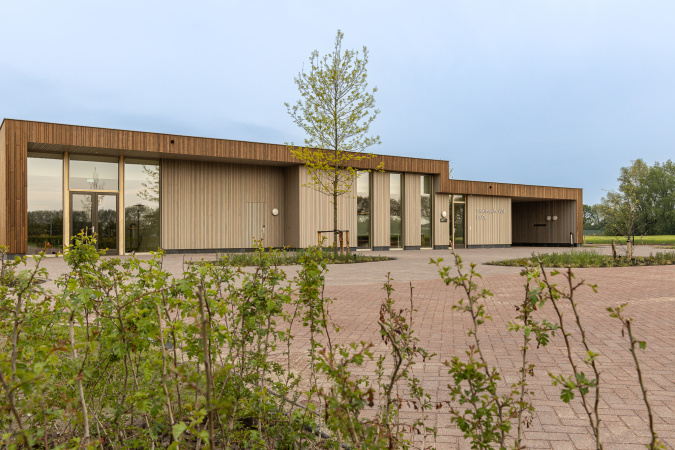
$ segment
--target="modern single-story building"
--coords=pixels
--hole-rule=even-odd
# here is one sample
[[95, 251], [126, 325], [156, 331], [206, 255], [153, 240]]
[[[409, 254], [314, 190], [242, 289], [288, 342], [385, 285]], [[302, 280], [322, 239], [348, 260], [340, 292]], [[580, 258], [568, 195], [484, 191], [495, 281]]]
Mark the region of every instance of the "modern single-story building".
[[[292, 155], [285, 145], [268, 144], [4, 119], [0, 128], [0, 244], [9, 246], [9, 254], [56, 253], [80, 230], [99, 235], [99, 245], [113, 254], [152, 251], [160, 247], [169, 252], [230, 251], [252, 248], [254, 239], [261, 239], [266, 247], [304, 248], [317, 243], [317, 232], [333, 229], [331, 198], [308, 187], [308, 169]], [[448, 161], [378, 155], [354, 164], [355, 169], [374, 169], [382, 162], [384, 171], [361, 172], [354, 184], [353, 193], [339, 199], [339, 229], [351, 231], [351, 247], [376, 250], [436, 248], [447, 249], [451, 241], [458, 247], [507, 247], [512, 245], [573, 246], [582, 243], [582, 189], [455, 180], [448, 177]]]

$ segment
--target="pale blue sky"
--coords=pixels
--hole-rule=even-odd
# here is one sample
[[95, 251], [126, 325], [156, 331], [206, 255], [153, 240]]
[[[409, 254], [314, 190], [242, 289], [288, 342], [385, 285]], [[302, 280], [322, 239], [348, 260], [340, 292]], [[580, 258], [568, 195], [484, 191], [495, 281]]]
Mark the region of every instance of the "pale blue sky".
[[585, 203], [597, 203], [606, 189], [616, 188], [619, 168], [640, 157], [651, 163], [675, 158], [675, 1], [574, 0], [401, 2], [397, 1], [209, 1], [0, 1], [0, 42], [0, 117], [277, 143], [302, 142], [304, 136], [288, 117], [283, 102], [294, 102], [298, 96], [293, 80], [315, 48], [324, 53], [331, 50], [338, 27], [345, 33], [344, 47], [360, 49], [365, 44], [370, 51], [369, 82], [380, 89], [375, 98], [382, 113], [372, 127], [384, 143], [372, 149], [376, 153], [450, 160], [454, 178], [584, 188]]

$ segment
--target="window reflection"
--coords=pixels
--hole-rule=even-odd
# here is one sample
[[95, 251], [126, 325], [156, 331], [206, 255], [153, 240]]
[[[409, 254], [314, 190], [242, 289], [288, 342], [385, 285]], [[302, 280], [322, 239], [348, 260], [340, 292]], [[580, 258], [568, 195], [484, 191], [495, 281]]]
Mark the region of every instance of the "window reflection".
[[432, 205], [431, 201], [432, 181], [432, 177], [428, 175], [421, 175], [421, 247], [432, 247], [432, 225], [431, 221]]
[[370, 205], [371, 201], [370, 192], [370, 172], [359, 172], [357, 180], [357, 248], [370, 248], [370, 224], [371, 220], [370, 211], [371, 210]]
[[48, 255], [63, 251], [63, 162], [62, 155], [57, 155], [29, 152], [27, 162], [27, 229], [28, 233], [27, 246], [27, 254], [36, 254], [44, 250]]
[[394, 248], [398, 248], [402, 247], [402, 176], [400, 173], [391, 173], [390, 176], [390, 247]]
[[92, 191], [103, 190], [116, 191], [119, 187], [119, 174], [118, 157], [112, 157], [92, 156], [84, 155], [71, 155], [69, 159], [69, 189], [92, 190]]
[[159, 162], [155, 160], [141, 160], [125, 159], [124, 183], [125, 229], [125, 252], [140, 252], [157, 251], [160, 245], [160, 220], [159, 197]]

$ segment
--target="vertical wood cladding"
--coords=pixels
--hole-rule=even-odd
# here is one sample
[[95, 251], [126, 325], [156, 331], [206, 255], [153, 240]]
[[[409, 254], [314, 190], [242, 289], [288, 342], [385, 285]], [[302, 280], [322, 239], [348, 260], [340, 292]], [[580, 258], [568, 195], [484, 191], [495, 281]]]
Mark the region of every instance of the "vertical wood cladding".
[[[300, 230], [299, 241], [299, 247], [304, 248], [318, 243], [317, 231], [334, 230], [332, 197], [324, 194], [308, 186], [310, 179], [306, 166], [299, 166], [298, 170], [299, 178], [299, 197], [298, 208], [300, 215], [298, 226]], [[350, 230], [350, 247], [356, 247], [356, 231], [357, 227], [356, 216], [356, 187], [355, 182], [351, 192], [338, 197], [338, 230]], [[323, 244], [329, 246], [333, 244], [334, 238], [331, 233]]]
[[467, 241], [467, 245], [471, 246], [478, 245], [508, 245], [512, 244], [512, 223], [511, 219], [512, 209], [511, 197], [468, 196], [466, 206]]
[[285, 245], [294, 248], [300, 248], [301, 222], [300, 197], [301, 184], [300, 177], [300, 172], [301, 166], [292, 166], [284, 169], [285, 176], [284, 185], [285, 210], [279, 214], [283, 216]]
[[421, 187], [420, 174], [416, 173], [404, 173], [404, 210], [403, 214], [404, 226], [403, 234], [404, 233], [403, 245], [406, 247], [419, 247], [421, 244]]
[[[434, 176], [433, 180], [434, 194], [432, 222], [433, 224], [433, 242], [434, 246], [449, 246], [450, 236], [450, 226], [452, 219], [452, 212], [449, 205], [450, 195], [439, 193], [440, 187], [442, 180], [442, 176]], [[441, 214], [443, 210], [447, 212], [446, 222], [441, 222]]]
[[3, 123], [0, 127], [0, 245], [8, 245], [7, 232], [7, 217], [8, 209], [7, 186], [8, 188], [7, 179], [8, 179], [6, 170], [7, 154], [7, 136], [5, 124]]
[[371, 242], [373, 247], [390, 247], [390, 174], [386, 172], [373, 171], [371, 177], [371, 228], [372, 238]]
[[[554, 201], [530, 202], [514, 202], [512, 206], [513, 214], [513, 244], [570, 244], [570, 233], [573, 233], [574, 240], [578, 243], [577, 228], [578, 217], [577, 202], [572, 200], [558, 200]], [[547, 216], [557, 216], [559, 220], [546, 220]]]
[[[287, 167], [274, 173], [278, 174], [299, 164], [285, 145], [257, 143], [88, 127], [4, 119], [0, 134], [0, 243], [9, 245], [11, 253], [25, 253], [27, 234], [27, 149], [60, 153], [109, 155], [154, 158], [190, 165], [197, 160], [232, 164], [267, 164]], [[454, 180], [447, 179], [448, 161], [377, 155], [373, 158], [355, 163], [356, 168], [373, 169], [381, 162], [387, 171], [404, 173], [404, 245], [415, 246], [420, 242], [419, 174], [431, 174], [439, 178], [439, 184], [435, 183], [434, 193], [491, 196], [549, 200], [575, 200], [577, 209], [575, 237], [579, 243], [583, 240], [582, 191], [577, 189]], [[316, 241], [314, 237], [308, 237], [312, 228], [314, 233], [319, 224], [323, 225], [330, 221], [331, 214], [324, 216], [324, 206], [318, 207], [322, 218], [312, 219], [314, 227], [300, 224], [300, 214], [306, 217], [309, 210], [302, 208], [315, 206], [321, 197], [307, 194], [307, 188], [300, 189], [287, 180], [276, 194], [298, 190], [297, 205], [290, 209], [298, 212], [296, 228], [282, 210], [276, 220], [285, 224], [281, 229], [298, 229], [287, 240], [290, 245]], [[340, 225], [356, 233], [356, 214], [343, 198], [344, 207], [354, 222]], [[434, 212], [434, 243], [444, 239], [442, 228], [438, 229], [439, 219]], [[379, 242], [383, 232], [377, 228], [372, 236]], [[379, 209], [374, 200], [374, 214], [382, 214], [385, 209]], [[266, 213], [275, 206], [267, 202]], [[435, 210], [440, 204], [440, 199], [434, 202]], [[287, 195], [286, 199], [290, 202], [297, 201]]]
[[[266, 225], [264, 246], [280, 247], [284, 245], [284, 176], [282, 168], [267, 166], [256, 166], [194, 161], [162, 160], [161, 185], [162, 247], [170, 250], [179, 249], [205, 249], [250, 248], [254, 245], [247, 240], [252, 237], [260, 238], [257, 224], [246, 224], [246, 218], [250, 219], [257, 214], [263, 214], [256, 220]], [[246, 203], [262, 203], [266, 209], [260, 213], [260, 205], [246, 209]], [[277, 216], [272, 216], [272, 208], [277, 208], [281, 213]]]

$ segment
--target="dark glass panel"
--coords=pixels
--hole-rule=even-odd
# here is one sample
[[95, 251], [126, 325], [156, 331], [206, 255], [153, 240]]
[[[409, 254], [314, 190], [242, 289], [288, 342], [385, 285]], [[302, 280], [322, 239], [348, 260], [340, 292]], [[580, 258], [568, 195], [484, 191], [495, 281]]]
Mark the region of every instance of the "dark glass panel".
[[402, 248], [402, 176], [398, 173], [391, 173], [390, 176], [390, 247], [395, 248]]
[[119, 168], [117, 157], [90, 156], [84, 155], [71, 155], [69, 165], [69, 189], [95, 190], [109, 190], [114, 191], [118, 190]]
[[421, 247], [432, 247], [432, 224], [431, 220], [432, 206], [432, 197], [431, 193], [432, 189], [432, 177], [427, 175], [422, 175], [421, 178]]
[[71, 220], [72, 222], [71, 237], [75, 236], [82, 232], [86, 235], [91, 236], [94, 232], [93, 213], [92, 208], [93, 194], [72, 194], [71, 199]]
[[370, 240], [371, 218], [370, 213], [371, 209], [370, 184], [370, 172], [359, 172], [357, 180], [357, 248], [370, 248]]
[[99, 249], [117, 250], [117, 232], [118, 228], [117, 223], [117, 195], [111, 195], [97, 194], [97, 225], [96, 230]]
[[44, 250], [48, 255], [63, 251], [63, 160], [61, 155], [28, 152], [27, 164], [27, 254], [36, 254]]
[[454, 203], [454, 238], [455, 236], [454, 244], [455, 248], [465, 248], [466, 243], [465, 238], [465, 217], [466, 205], [462, 203]]
[[159, 163], [155, 160], [137, 160], [125, 159], [125, 181], [124, 185], [125, 203], [125, 252], [140, 252], [157, 251], [160, 245], [160, 218], [159, 195]]

